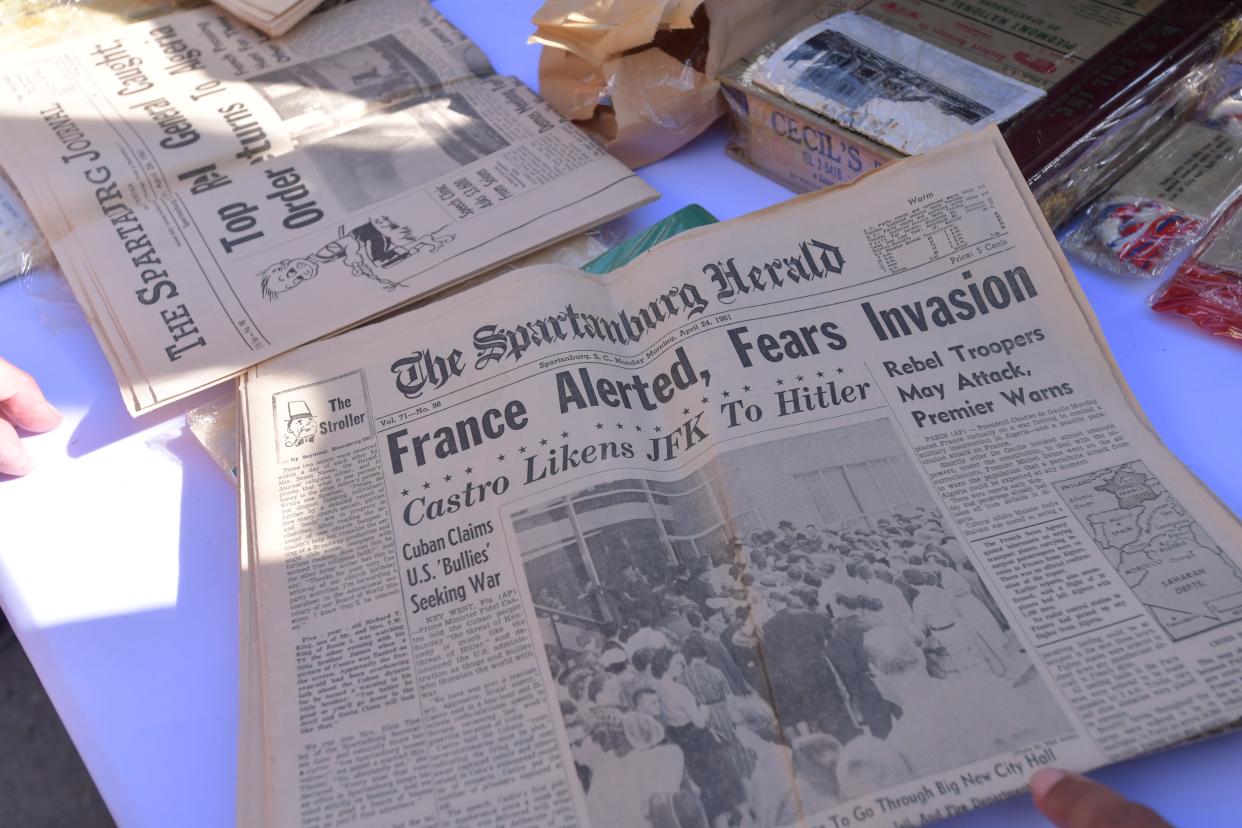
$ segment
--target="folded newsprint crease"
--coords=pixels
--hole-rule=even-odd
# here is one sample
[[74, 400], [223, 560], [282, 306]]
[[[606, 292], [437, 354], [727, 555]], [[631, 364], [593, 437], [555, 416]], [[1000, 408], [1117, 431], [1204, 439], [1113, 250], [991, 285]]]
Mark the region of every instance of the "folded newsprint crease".
[[305, 342], [336, 332], [612, 217], [656, 196], [652, 190], [513, 78], [495, 75], [484, 54], [423, 0], [361, 0], [311, 17], [289, 37], [272, 42], [212, 7], [194, 9], [0, 60], [0, 110], [7, 125], [0, 160], [24, 197], [99, 335], [132, 413], [164, 404]]
[[552, 265], [531, 268], [256, 366], [241, 379], [247, 560], [242, 707], [251, 730], [242, 733], [240, 812], [249, 825], [899, 826], [920, 824], [1021, 791], [1030, 773], [1045, 764], [1086, 770], [1234, 724], [1242, 713], [1242, 573], [1240, 525], [1159, 442], [1128, 395], [1072, 274], [994, 126], [840, 187], [675, 238], [603, 278]]

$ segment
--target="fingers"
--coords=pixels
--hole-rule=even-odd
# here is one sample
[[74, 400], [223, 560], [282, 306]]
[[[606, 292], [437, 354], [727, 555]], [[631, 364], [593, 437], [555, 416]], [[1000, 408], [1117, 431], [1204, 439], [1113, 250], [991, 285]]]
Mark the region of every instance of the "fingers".
[[1031, 776], [1030, 785], [1036, 806], [1058, 828], [1173, 828], [1166, 821], [1148, 807], [1131, 802], [1109, 788], [1077, 774], [1055, 769], [1044, 769]]
[[4, 360], [0, 358], [0, 416], [19, 428], [33, 432], [46, 432], [59, 424], [62, 418], [60, 413], [47, 402], [37, 384], [31, 376]]
[[19, 476], [29, 473], [33, 468], [33, 463], [23, 447], [15, 428], [7, 421], [0, 418], [0, 474]]
[[22, 445], [17, 428], [33, 432], [47, 431], [59, 424], [62, 418], [61, 414], [48, 403], [32, 377], [4, 360], [0, 358], [0, 474], [20, 476], [29, 473], [33, 468], [33, 462]]

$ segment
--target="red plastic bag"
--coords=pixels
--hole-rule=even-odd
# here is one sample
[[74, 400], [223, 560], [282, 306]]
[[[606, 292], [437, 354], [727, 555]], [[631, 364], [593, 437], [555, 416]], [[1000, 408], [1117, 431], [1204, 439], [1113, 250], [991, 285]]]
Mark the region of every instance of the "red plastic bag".
[[1238, 201], [1210, 230], [1207, 235], [1164, 287], [1153, 296], [1150, 306], [1157, 311], [1183, 317], [1212, 334], [1242, 341], [1242, 201]]

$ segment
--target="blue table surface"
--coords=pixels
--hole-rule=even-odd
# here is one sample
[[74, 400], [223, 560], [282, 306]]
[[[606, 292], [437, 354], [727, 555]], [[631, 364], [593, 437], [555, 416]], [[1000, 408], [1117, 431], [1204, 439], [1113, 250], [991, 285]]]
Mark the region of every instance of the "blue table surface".
[[[27, 438], [39, 467], [28, 479], [0, 481], [0, 600], [113, 814], [121, 826], [219, 826], [233, 823], [237, 740], [237, 513], [235, 488], [190, 435], [183, 414], [224, 391], [218, 388], [136, 419], [128, 417], [106, 361], [81, 312], [57, 275], [38, 273], [0, 286], [0, 354], [34, 374], [67, 421], [51, 434]], [[1108, 277], [1074, 265], [1121, 370], [1162, 440], [1235, 514], [1242, 513], [1242, 450], [1234, 422], [1242, 408], [1242, 348], [1151, 312], [1146, 300], [1157, 284]], [[1157, 808], [1178, 826], [1242, 826], [1242, 734], [1232, 734], [1101, 770], [1097, 778]], [[680, 151], [640, 172], [664, 196], [621, 221], [621, 231], [642, 227], [693, 201], [724, 220], [784, 200], [790, 192], [726, 158], [724, 125], [719, 125]], [[537, 2], [474, 2], [443, 0], [437, 6], [484, 49], [498, 69], [537, 87], [538, 47], [524, 45]], [[1024, 796], [942, 823], [958, 827], [1045, 825]]]

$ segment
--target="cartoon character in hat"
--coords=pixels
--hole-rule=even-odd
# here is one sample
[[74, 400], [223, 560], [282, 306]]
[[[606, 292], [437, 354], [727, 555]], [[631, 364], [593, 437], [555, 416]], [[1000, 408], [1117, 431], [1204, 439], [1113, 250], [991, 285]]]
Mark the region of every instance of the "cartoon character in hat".
[[295, 400], [288, 403], [288, 418], [286, 422], [284, 446], [288, 448], [292, 448], [313, 442], [315, 434], [316, 423], [307, 403], [300, 400]]
[[349, 268], [352, 274], [377, 281], [389, 292], [401, 286], [402, 282], [385, 278], [382, 273], [421, 252], [434, 253], [455, 240], [455, 236], [443, 232], [448, 225], [418, 236], [407, 226], [399, 225], [386, 216], [377, 216], [346, 232], [343, 224], [338, 229], [338, 238], [325, 244], [309, 256], [282, 260], [259, 271], [261, 293], [267, 300], [274, 301], [282, 294], [317, 276], [320, 265], [340, 261]]

